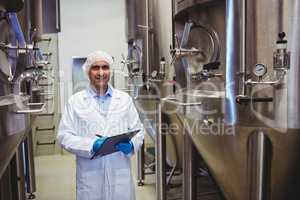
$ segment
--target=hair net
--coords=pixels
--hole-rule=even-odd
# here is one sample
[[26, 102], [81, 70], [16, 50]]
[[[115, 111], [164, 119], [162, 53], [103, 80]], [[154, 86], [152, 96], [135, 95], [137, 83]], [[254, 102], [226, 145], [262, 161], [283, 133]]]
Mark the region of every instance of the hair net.
[[98, 61], [104, 61], [108, 63], [110, 67], [113, 63], [113, 60], [111, 56], [107, 53], [102, 51], [96, 51], [88, 55], [86, 60], [82, 67], [83, 71], [88, 75], [90, 69], [93, 64]]

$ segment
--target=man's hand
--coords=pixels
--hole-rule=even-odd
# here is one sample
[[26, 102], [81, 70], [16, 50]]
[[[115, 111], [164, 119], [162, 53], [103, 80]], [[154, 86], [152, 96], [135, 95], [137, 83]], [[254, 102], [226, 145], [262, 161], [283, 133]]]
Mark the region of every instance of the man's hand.
[[129, 142], [121, 142], [117, 144], [115, 145], [117, 146], [115, 146], [117, 150], [122, 152], [127, 155], [127, 154], [131, 153], [133, 149], [133, 145], [131, 141], [127, 141]]
[[108, 137], [100, 137], [97, 139], [96, 140], [93, 145], [92, 149], [93, 153], [96, 153], [101, 147], [107, 138]]

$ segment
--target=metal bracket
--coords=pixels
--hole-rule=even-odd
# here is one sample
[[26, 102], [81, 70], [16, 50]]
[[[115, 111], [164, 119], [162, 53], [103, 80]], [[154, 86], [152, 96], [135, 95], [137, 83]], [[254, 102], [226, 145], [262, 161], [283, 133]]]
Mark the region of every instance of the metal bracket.
[[273, 102], [273, 97], [255, 97], [249, 96], [240, 95], [236, 96], [236, 102], [240, 104], [244, 104], [252, 102]]
[[42, 38], [37, 42], [43, 42], [44, 41], [51, 42], [52, 39], [50, 38]]
[[39, 116], [54, 116], [55, 115], [54, 112], [50, 112], [52, 113], [44, 113], [36, 114]]
[[55, 130], [55, 126], [54, 126], [50, 128], [42, 128], [36, 127], [36, 131], [52, 131], [53, 130], [54, 131]]
[[27, 53], [29, 51], [39, 51], [39, 48], [32, 46], [34, 45], [28, 44], [24, 47], [16, 46], [14, 46], [10, 44], [6, 44], [2, 42], [0, 42], [0, 49], [7, 50], [18, 50], [20, 54], [21, 53]]
[[51, 86], [53, 86], [53, 83], [45, 84], [40, 84], [39, 82], [38, 86], [46, 87]]
[[37, 141], [37, 145], [52, 145], [56, 143], [55, 139], [53, 142], [46, 142], [44, 143]]
[[162, 98], [161, 101], [173, 104], [180, 106], [197, 106], [202, 105], [202, 102], [182, 102], [177, 99], [174, 97], [175, 98], [169, 97], [165, 97], [167, 98]]

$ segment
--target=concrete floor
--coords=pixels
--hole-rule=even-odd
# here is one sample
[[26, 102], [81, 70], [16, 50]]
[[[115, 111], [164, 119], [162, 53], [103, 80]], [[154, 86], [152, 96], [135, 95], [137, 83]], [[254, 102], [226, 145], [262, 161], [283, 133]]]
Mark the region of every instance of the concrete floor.
[[[36, 176], [37, 186], [36, 199], [41, 200], [76, 200], [75, 174], [75, 158], [73, 155], [64, 153], [64, 154], [47, 155], [39, 156], [35, 157], [35, 162]], [[150, 176], [146, 176], [145, 185], [141, 187], [136, 186], [136, 194], [137, 200], [155, 200], [155, 189], [154, 176], [152, 175]], [[132, 161], [132, 166], [135, 166], [135, 157]], [[135, 167], [133, 167], [133, 173], [135, 177], [135, 173]]]

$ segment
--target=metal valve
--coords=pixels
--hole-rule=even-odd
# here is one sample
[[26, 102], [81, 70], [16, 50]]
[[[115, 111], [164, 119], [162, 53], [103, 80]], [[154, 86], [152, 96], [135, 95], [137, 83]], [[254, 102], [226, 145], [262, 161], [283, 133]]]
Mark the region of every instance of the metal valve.
[[126, 66], [127, 66], [128, 72], [130, 77], [131, 76], [140, 75], [142, 72], [142, 51], [140, 47], [138, 45], [135, 40], [131, 40], [129, 41], [128, 42], [128, 55], [126, 59], [122, 53], [122, 58], [124, 59], [120, 62]]
[[184, 48], [187, 44], [188, 43], [189, 35], [194, 24], [194, 23], [190, 21], [186, 23], [185, 24], [185, 25], [182, 38], [181, 37], [181, 41], [179, 44], [179, 40], [176, 34], [175, 37], [175, 47], [170, 47], [170, 51], [169, 51], [173, 58], [172, 61], [172, 64], [175, 60], [176, 59], [187, 56], [192, 56], [200, 54], [198, 53], [203, 53], [198, 49], [193, 47], [191, 48]]
[[172, 46], [170, 46], [170, 50], [169, 51], [172, 56], [172, 62], [170, 63], [174, 63], [175, 60], [179, 58], [181, 58], [187, 56], [192, 56], [200, 54], [198, 53], [203, 53], [198, 49], [193, 47], [189, 49], [185, 48], [182, 48], [182, 46], [179, 46], [178, 38], [175, 34], [176, 42], [176, 46], [178, 47], [172, 48]]
[[138, 62], [134, 59], [130, 59], [126, 58], [125, 57], [123, 53], [121, 56], [122, 57], [121, 64], [127, 65], [130, 64], [135, 64]]
[[249, 86], [258, 85], [273, 85], [275, 86], [281, 84], [286, 74], [290, 67], [290, 53], [287, 49], [287, 40], [283, 40], [286, 35], [284, 32], [282, 32], [278, 34], [279, 39], [276, 42], [277, 48], [275, 52], [273, 54], [273, 67], [275, 71], [277, 71], [276, 75], [275, 80], [267, 81], [263, 80], [263, 76], [267, 73], [267, 66], [263, 64], [260, 63], [256, 64], [253, 73], [258, 77], [258, 81], [254, 81], [250, 79], [249, 79], [244, 83]]
[[159, 77], [160, 79], [164, 79], [165, 78], [166, 70], [165, 72], [166, 68], [166, 62], [165, 57], [161, 57], [160, 62], [159, 73]]
[[170, 49], [170, 52], [174, 57], [179, 58], [185, 56], [191, 56], [196, 55], [200, 53], [201, 53], [201, 51], [193, 47], [191, 49], [179, 48]]
[[149, 79], [148, 80], [152, 82], [160, 82], [164, 80], [165, 78], [166, 71], [165, 73], [166, 66], [166, 62], [165, 57], [161, 57], [160, 62], [159, 71], [156, 70], [152, 71], [152, 72]]
[[203, 80], [207, 80], [211, 78], [219, 77], [223, 77], [223, 74], [219, 74], [215, 73], [215, 70], [218, 70], [221, 63], [217, 61], [215, 62], [211, 62], [204, 65], [203, 64], [203, 68], [200, 72], [192, 74], [191, 76], [192, 80], [196, 81]]
[[277, 49], [273, 54], [273, 66], [275, 70], [289, 69], [290, 67], [290, 53], [291, 52], [287, 51], [287, 40], [284, 40], [284, 37], [287, 35], [283, 32], [279, 33], [278, 36], [279, 38], [276, 43]]

